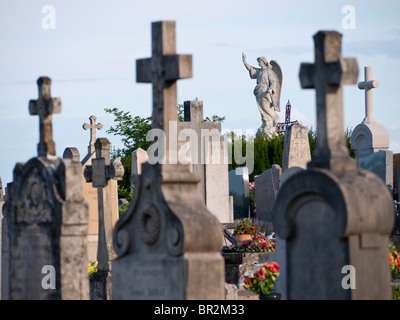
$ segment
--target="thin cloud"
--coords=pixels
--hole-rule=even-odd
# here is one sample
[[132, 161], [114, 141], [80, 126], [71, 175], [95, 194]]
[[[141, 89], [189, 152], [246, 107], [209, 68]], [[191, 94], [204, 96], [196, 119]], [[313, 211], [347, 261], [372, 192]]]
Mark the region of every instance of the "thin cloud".
[[363, 40], [350, 42], [345, 45], [346, 51], [354, 55], [374, 56], [378, 55], [382, 55], [388, 58], [393, 59], [400, 59], [400, 39], [393, 39], [391, 40]]

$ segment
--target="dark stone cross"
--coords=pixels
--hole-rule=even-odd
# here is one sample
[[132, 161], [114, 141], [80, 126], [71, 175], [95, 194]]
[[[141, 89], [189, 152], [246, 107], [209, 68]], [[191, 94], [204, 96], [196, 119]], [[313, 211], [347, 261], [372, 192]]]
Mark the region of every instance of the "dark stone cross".
[[90, 140], [88, 148], [88, 154], [93, 154], [95, 151], [96, 131], [97, 128], [99, 130], [103, 128], [103, 125], [100, 123], [96, 124], [96, 121], [97, 117], [93, 115], [89, 116], [90, 124], [85, 123], [82, 127], [83, 127], [84, 130], [86, 130], [90, 129]]
[[320, 31], [314, 36], [315, 52], [315, 64], [302, 63], [300, 70], [300, 80], [302, 88], [312, 88], [316, 89], [317, 106], [317, 139], [312, 161], [308, 165], [309, 168], [324, 168], [334, 170], [355, 170], [357, 165], [355, 161], [349, 156], [349, 152], [345, 144], [343, 124], [343, 97], [342, 84], [356, 84], [358, 76], [358, 66], [356, 58], [342, 58], [341, 53], [341, 41], [342, 35], [334, 31]]
[[53, 141], [52, 124], [52, 114], [61, 112], [61, 98], [52, 98], [50, 93], [51, 79], [48, 77], [40, 77], [37, 81], [39, 89], [39, 96], [38, 100], [30, 100], [29, 105], [29, 111], [31, 115], [39, 115], [40, 131], [40, 141], [38, 145], [38, 156], [46, 157], [49, 155], [55, 156], [55, 142]]
[[106, 202], [104, 197], [103, 188], [107, 187], [109, 179], [122, 180], [124, 173], [124, 169], [119, 159], [110, 160], [110, 143], [108, 139], [104, 138], [98, 138], [95, 143], [95, 150], [96, 156], [92, 161], [92, 165], [87, 165], [84, 171], [84, 175], [86, 182], [92, 182], [92, 186], [97, 189], [99, 227], [98, 232], [99, 236], [98, 243], [97, 257], [98, 265], [98, 271], [95, 275], [95, 280], [99, 283], [95, 286], [97, 293], [93, 295], [102, 300], [110, 299], [111, 295], [111, 284], [110, 279], [111, 261], [115, 258], [115, 254], [112, 243], [112, 237], [113, 227], [111, 209], [111, 204]]
[[177, 79], [192, 78], [192, 55], [176, 55], [176, 46], [175, 21], [161, 21], [152, 23], [152, 57], [145, 59], [138, 59], [136, 64], [137, 76], [137, 82], [142, 83], [153, 83], [153, 128], [163, 129], [166, 138], [165, 145], [165, 158], [169, 164], [170, 157], [177, 160], [177, 145], [170, 148], [170, 144], [178, 142], [176, 138], [174, 142], [170, 137], [170, 131], [169, 129], [170, 121], [178, 122], [177, 113]]

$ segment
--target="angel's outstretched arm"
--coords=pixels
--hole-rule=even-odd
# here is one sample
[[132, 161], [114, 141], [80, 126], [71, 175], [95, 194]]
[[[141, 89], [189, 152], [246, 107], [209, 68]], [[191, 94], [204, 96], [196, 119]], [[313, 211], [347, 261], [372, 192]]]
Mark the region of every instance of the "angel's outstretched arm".
[[256, 68], [253, 67], [249, 65], [246, 61], [246, 54], [244, 53], [242, 53], [242, 59], [244, 64], [246, 68], [249, 72], [250, 74], [250, 76], [253, 80], [256, 76]]

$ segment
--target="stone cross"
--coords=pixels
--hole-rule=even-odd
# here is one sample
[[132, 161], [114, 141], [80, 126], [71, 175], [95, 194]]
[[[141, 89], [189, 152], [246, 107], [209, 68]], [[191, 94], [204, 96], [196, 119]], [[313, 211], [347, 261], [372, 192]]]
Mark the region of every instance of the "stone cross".
[[376, 122], [373, 113], [373, 93], [372, 89], [374, 88], [378, 88], [380, 84], [378, 80], [373, 80], [372, 73], [372, 67], [368, 66], [367, 65], [364, 69], [365, 80], [361, 82], [358, 83], [358, 88], [365, 91], [365, 117], [362, 123], [367, 123]]
[[177, 122], [177, 79], [192, 78], [192, 55], [176, 55], [176, 46], [175, 21], [162, 21], [152, 23], [152, 57], [145, 59], [138, 59], [136, 64], [137, 76], [137, 82], [141, 83], [152, 83], [153, 87], [153, 128], [163, 129], [166, 138], [165, 145], [165, 157], [167, 165], [163, 165], [163, 170], [170, 171], [176, 170], [176, 164], [171, 167], [168, 164], [172, 158], [172, 162], [177, 158], [177, 140], [170, 141], [170, 132], [169, 127], [170, 121]]
[[90, 129], [90, 142], [88, 148], [88, 154], [91, 154], [95, 152], [95, 146], [94, 146], [96, 139], [96, 129], [100, 130], [101, 128], [102, 130], [103, 126], [101, 123], [96, 124], [96, 119], [98, 118], [93, 115], [92, 114], [89, 118], [90, 120], [90, 124], [85, 123], [82, 127], [83, 127], [84, 130], [86, 130]]
[[320, 31], [314, 36], [315, 52], [315, 64], [302, 63], [300, 70], [300, 80], [302, 88], [312, 88], [316, 89], [317, 108], [317, 140], [313, 159], [308, 166], [336, 170], [351, 170], [355, 168], [356, 164], [350, 157], [344, 140], [343, 117], [343, 97], [342, 84], [355, 84], [358, 76], [358, 66], [355, 58], [342, 58], [341, 53], [341, 41], [342, 35], [334, 31]]
[[216, 217], [208, 210], [198, 190], [200, 176], [190, 172], [190, 165], [177, 162], [178, 149], [177, 128], [177, 79], [192, 77], [192, 55], [176, 55], [175, 22], [171, 21], [152, 22], [152, 58], [137, 60], [137, 82], [153, 83], [153, 130], [165, 135], [166, 152], [158, 150], [158, 158], [164, 157], [168, 161], [153, 164], [149, 162], [143, 164], [141, 174], [132, 176], [135, 187], [135, 198], [124, 215], [117, 222], [114, 229], [113, 238], [114, 249], [118, 257], [112, 261], [112, 295], [114, 300], [125, 299], [155, 300], [160, 299], [184, 299], [193, 300], [214, 299], [218, 300], [224, 298], [224, 262], [220, 253], [223, 236], [221, 225]]
[[[317, 143], [318, 149], [314, 155], [317, 159], [310, 162], [307, 169], [294, 174], [282, 183], [273, 209], [272, 220], [278, 239], [283, 239], [286, 243], [285, 251], [279, 259], [284, 262], [285, 270], [287, 299], [292, 300], [300, 299], [337, 300], [345, 299], [364, 300], [391, 299], [390, 270], [387, 265], [389, 235], [393, 227], [393, 199], [382, 180], [375, 174], [367, 170], [358, 169], [355, 160], [351, 161], [344, 144], [342, 97], [341, 84], [346, 83], [357, 83], [357, 63], [355, 59], [348, 60], [341, 58], [341, 34], [332, 32], [319, 32], [314, 36], [316, 61], [315, 65], [301, 64], [300, 78], [303, 88], [317, 88]], [[317, 255], [319, 263], [314, 264], [308, 263]], [[305, 242], [311, 246], [304, 246]], [[351, 276], [346, 278], [345, 273]]]
[[109, 204], [104, 200], [103, 193], [103, 188], [107, 186], [109, 179], [122, 180], [124, 169], [119, 159], [110, 160], [110, 142], [105, 138], [98, 138], [95, 143], [96, 158], [92, 159], [92, 165], [85, 168], [84, 175], [86, 182], [92, 182], [93, 187], [97, 189], [99, 224], [99, 234], [97, 255], [98, 265], [98, 271], [96, 276], [104, 280], [104, 285], [110, 288], [107, 290], [101, 290], [105, 295], [102, 299], [109, 299], [111, 292], [111, 283], [108, 276], [111, 269], [111, 260], [115, 258], [115, 254], [112, 243], [112, 234], [113, 230], [112, 213]]
[[50, 93], [51, 79], [48, 77], [40, 77], [37, 81], [39, 89], [39, 96], [38, 100], [30, 100], [29, 105], [29, 111], [31, 115], [39, 115], [40, 131], [40, 141], [38, 145], [38, 156], [42, 156], [46, 157], [49, 155], [55, 156], [55, 142], [53, 141], [52, 124], [52, 114], [61, 112], [61, 98], [52, 98]]

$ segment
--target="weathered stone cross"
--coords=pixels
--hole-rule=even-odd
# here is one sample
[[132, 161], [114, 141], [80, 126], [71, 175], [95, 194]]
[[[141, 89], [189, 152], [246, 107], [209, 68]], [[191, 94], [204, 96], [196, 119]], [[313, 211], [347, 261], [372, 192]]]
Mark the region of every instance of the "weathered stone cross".
[[163, 166], [163, 170], [175, 170], [168, 165], [170, 157], [177, 160], [177, 139], [172, 140], [172, 133], [169, 129], [170, 121], [177, 123], [178, 119], [177, 114], [177, 79], [192, 78], [192, 55], [176, 55], [176, 46], [175, 21], [162, 21], [152, 23], [152, 57], [145, 59], [138, 59], [136, 64], [137, 76], [137, 82], [152, 83], [153, 87], [153, 127], [164, 131], [166, 139], [165, 144], [165, 157], [167, 165]]
[[299, 75], [302, 88], [316, 88], [317, 112], [317, 139], [312, 161], [308, 165], [309, 169], [314, 167], [335, 170], [354, 170], [356, 167], [356, 162], [349, 156], [349, 152], [346, 146], [344, 138], [343, 119], [343, 97], [342, 84], [356, 84], [358, 76], [358, 66], [356, 58], [342, 58], [341, 53], [341, 41], [342, 35], [334, 31], [321, 31], [314, 35], [315, 53], [315, 64], [303, 63], [302, 62]]
[[88, 148], [88, 154], [91, 154], [95, 152], [96, 131], [97, 128], [99, 130], [103, 128], [103, 125], [100, 123], [96, 124], [96, 119], [98, 118], [93, 115], [89, 116], [90, 124], [89, 124], [86, 123], [82, 126], [84, 130], [86, 130], [90, 129], [90, 142]]
[[42, 156], [46, 157], [49, 155], [55, 156], [55, 142], [53, 141], [52, 124], [52, 114], [61, 112], [61, 98], [52, 98], [50, 90], [51, 83], [51, 79], [48, 77], [40, 77], [37, 81], [39, 89], [39, 96], [38, 100], [30, 100], [29, 105], [29, 111], [31, 115], [39, 115], [40, 133], [40, 140], [38, 146], [38, 156]]
[[110, 269], [111, 260], [113, 259], [115, 255], [112, 244], [112, 233], [113, 227], [111, 209], [110, 204], [104, 201], [103, 192], [103, 188], [106, 187], [109, 179], [122, 180], [124, 173], [124, 169], [119, 159], [110, 160], [110, 142], [105, 138], [98, 138], [95, 143], [96, 158], [92, 159], [92, 166], [87, 165], [84, 171], [84, 175], [86, 182], [92, 182], [93, 187], [97, 188], [98, 196], [99, 231], [98, 250], [97, 255], [99, 272], [103, 272], [107, 273]]
[[380, 84], [378, 80], [373, 80], [372, 73], [372, 67], [368, 66], [364, 68], [365, 79], [366, 80], [358, 83], [358, 88], [362, 90], [365, 90], [365, 117], [362, 123], [371, 123], [376, 122], [376, 121], [373, 114], [373, 93], [372, 89], [374, 88], [378, 88]]

